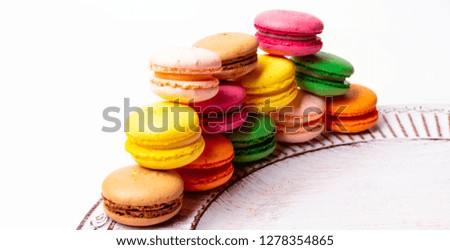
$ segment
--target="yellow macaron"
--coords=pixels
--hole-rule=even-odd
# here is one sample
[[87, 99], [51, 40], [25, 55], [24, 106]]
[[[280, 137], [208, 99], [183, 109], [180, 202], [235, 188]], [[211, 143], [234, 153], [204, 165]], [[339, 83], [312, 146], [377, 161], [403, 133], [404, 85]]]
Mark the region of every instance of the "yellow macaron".
[[273, 55], [258, 55], [258, 63], [256, 69], [241, 78], [240, 82], [245, 89], [247, 94], [245, 102], [245, 105], [255, 109], [257, 112], [269, 112], [278, 110], [291, 102], [296, 96], [298, 91], [295, 79], [295, 64], [287, 58]]
[[199, 118], [196, 112], [191, 107], [177, 103], [169, 102], [158, 102], [151, 105], [142, 107], [139, 111], [132, 112], [126, 122], [126, 130], [127, 140], [125, 144], [126, 150], [130, 153], [137, 163], [144, 167], [155, 169], [171, 169], [180, 167], [189, 164], [198, 158], [203, 151], [205, 144], [199, 126]]

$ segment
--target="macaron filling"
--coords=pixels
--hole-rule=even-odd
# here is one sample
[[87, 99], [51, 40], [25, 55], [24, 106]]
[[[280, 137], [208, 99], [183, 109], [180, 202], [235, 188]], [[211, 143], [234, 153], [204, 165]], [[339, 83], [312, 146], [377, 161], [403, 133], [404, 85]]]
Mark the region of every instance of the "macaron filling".
[[350, 88], [350, 84], [346, 81], [342, 82], [338, 82], [321, 79], [298, 73], [296, 75], [296, 80], [297, 84], [300, 88], [313, 93], [319, 96], [331, 96], [342, 95], [346, 93]]
[[210, 75], [218, 73], [222, 70], [222, 67], [220, 66], [209, 68], [180, 68], [170, 67], [153, 64], [150, 65], [150, 70], [152, 70], [156, 72], [161, 72], [175, 74], [188, 74], [197, 75], [208, 74]]
[[183, 193], [181, 193], [179, 197], [171, 201], [159, 204], [150, 205], [146, 206], [132, 206], [128, 205], [118, 204], [110, 200], [103, 196], [102, 197], [104, 204], [105, 208], [106, 208], [111, 212], [116, 214], [120, 216], [124, 216], [138, 218], [157, 218], [174, 212], [182, 206]]
[[194, 90], [202, 90], [213, 89], [217, 92], [219, 90], [216, 90], [219, 84], [219, 80], [218, 79], [211, 76], [209, 79], [198, 80], [177, 80], [161, 78], [155, 76], [151, 79], [151, 83], [154, 85], [162, 87], [169, 87], [177, 89]]
[[171, 80], [184, 81], [195, 81], [210, 80], [214, 78], [213, 75], [209, 74], [194, 74], [196, 75], [190, 74], [177, 74], [158, 72], [154, 72], [154, 77], [159, 78]]
[[228, 162], [221, 166], [212, 168], [183, 168], [177, 169], [177, 171], [183, 179], [185, 184], [194, 185], [209, 183], [216, 182], [216, 181], [226, 177], [231, 177], [234, 171], [234, 168], [231, 162], [231, 159], [229, 159]]
[[258, 137], [248, 141], [243, 140], [241, 141], [236, 140], [232, 141], [233, 146], [235, 150], [238, 149], [245, 148], [256, 145], [265, 143], [266, 142], [270, 141], [271, 137], [272, 139], [275, 134], [275, 131], [271, 131], [270, 133], [265, 136]]
[[336, 87], [340, 87], [349, 88], [350, 85], [348, 81], [344, 80], [343, 82], [334, 81], [330, 80], [327, 80], [315, 77], [300, 73], [297, 73], [296, 76], [297, 83], [298, 83], [298, 79], [302, 79], [306, 80], [310, 82], [314, 82], [330, 86]]
[[[312, 107], [311, 109], [313, 112], [311, 112], [306, 115], [301, 116], [299, 115], [295, 115], [291, 113], [285, 113], [283, 109], [279, 112], [275, 113], [271, 113], [271, 116], [274, 120], [276, 124], [288, 125], [295, 126], [295, 125], [307, 123], [312, 121], [319, 120], [324, 114], [324, 112], [314, 112], [317, 111], [318, 110], [312, 110], [316, 107]], [[289, 105], [285, 107], [289, 108]]]
[[278, 39], [282, 39], [296, 41], [301, 41], [316, 40], [321, 38], [316, 36], [317, 35], [303, 36], [296, 36], [280, 35], [269, 33], [261, 31], [256, 32], [260, 35], [264, 36]]
[[326, 121], [327, 125], [327, 129], [337, 132], [346, 133], [350, 133], [363, 131], [370, 128], [377, 122], [378, 118], [378, 110], [376, 109], [367, 113], [360, 115], [350, 117], [338, 116], [327, 115], [327, 119]]
[[284, 123], [276, 123], [277, 127], [277, 133], [284, 133], [288, 134], [293, 133], [302, 133], [315, 132], [319, 131], [323, 129], [323, 121], [322, 116], [320, 119], [314, 120], [302, 123], [296, 123], [292, 124]]
[[338, 82], [344, 82], [347, 76], [321, 70], [317, 69], [315, 69], [305, 66], [300, 66], [296, 65], [296, 69], [297, 73], [295, 74], [299, 74], [308, 76], [321, 79], [324, 80]]
[[244, 67], [249, 65], [254, 64], [257, 62], [257, 56], [256, 51], [253, 53], [249, 54], [239, 57], [230, 60], [226, 60], [222, 61], [222, 71], [231, 70], [237, 68]]
[[200, 116], [200, 125], [203, 133], [211, 134], [214, 133], [221, 133], [225, 132], [230, 131], [238, 127], [244, 123], [248, 115], [247, 109], [241, 109], [238, 107], [231, 109], [234, 111], [228, 111], [223, 114], [214, 113], [210, 113]]
[[[322, 43], [321, 38], [317, 36], [313, 39], [302, 40], [300, 39], [292, 40], [265, 36], [259, 33], [255, 34], [260, 43], [260, 48], [264, 50], [264, 48], [268, 49], [267, 45], [270, 45], [274, 47], [272, 48], [290, 47], [294, 47], [301, 46], [299, 47], [307, 46], [307, 47], [311, 46], [315, 48], [316, 47], [318, 48], [317, 52], [322, 47]], [[284, 55], [282, 54], [276, 54], [279, 55]], [[295, 55], [297, 54], [292, 54]]]
[[276, 143], [275, 136], [272, 136], [272, 137], [258, 144], [251, 146], [243, 148], [235, 148], [235, 156], [233, 160], [233, 162], [238, 162], [242, 163], [247, 162], [259, 160], [271, 154], [275, 148], [276, 147]]
[[271, 112], [279, 109], [285, 106], [293, 100], [297, 94], [298, 91], [296, 82], [292, 80], [291, 84], [274, 92], [272, 92], [270, 96], [264, 95], [254, 95], [248, 94], [247, 97], [246, 104], [249, 109], [256, 109], [256, 111]]

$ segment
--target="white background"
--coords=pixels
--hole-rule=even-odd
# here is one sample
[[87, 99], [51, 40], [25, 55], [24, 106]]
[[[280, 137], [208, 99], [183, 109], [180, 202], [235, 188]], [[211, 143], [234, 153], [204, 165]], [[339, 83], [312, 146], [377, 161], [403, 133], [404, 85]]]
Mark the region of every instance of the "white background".
[[0, 228], [7, 229], [35, 228], [58, 229], [74, 229], [88, 210], [100, 196], [100, 187], [104, 177], [114, 169], [134, 163], [124, 148], [124, 132], [110, 133], [101, 132], [102, 126], [111, 126], [102, 117], [102, 111], [109, 106], [123, 107], [123, 98], [130, 98], [133, 106], [141, 106], [157, 99], [149, 89], [148, 59], [151, 52], [169, 46], [188, 46], [206, 35], [229, 31], [254, 34], [253, 19], [259, 12], [270, 9], [289, 9], [307, 12], [320, 17], [326, 26], [321, 36], [324, 43], [323, 50], [339, 55], [352, 62], [356, 70], [350, 81], [368, 86], [378, 93], [379, 105], [396, 104], [438, 104], [449, 103], [449, 44], [450, 2], [446, 0], [406, 1], [315, 0], [219, 1], [169, 1], [132, 0], [47, 1], [0, 1], [0, 99], [1, 115], [0, 194], [2, 198]]

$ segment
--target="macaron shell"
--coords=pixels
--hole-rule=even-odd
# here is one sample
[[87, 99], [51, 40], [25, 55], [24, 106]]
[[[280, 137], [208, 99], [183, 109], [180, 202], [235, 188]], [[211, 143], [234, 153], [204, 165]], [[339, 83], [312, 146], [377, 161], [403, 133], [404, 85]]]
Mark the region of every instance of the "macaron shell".
[[294, 100], [278, 111], [270, 114], [275, 123], [279, 123], [281, 122], [285, 124], [303, 123], [320, 119], [325, 113], [326, 103], [324, 98], [315, 95], [303, 90], [299, 90]]
[[282, 35], [295, 36], [306, 36], [315, 35], [321, 33], [324, 27], [323, 23], [320, 19], [315, 16], [310, 14], [297, 11], [289, 10], [269, 10], [261, 13], [256, 16], [254, 20], [254, 24], [257, 29], [264, 32]]
[[207, 73], [212, 74], [220, 72], [221, 68], [221, 58], [215, 53], [206, 49], [189, 47], [175, 47], [157, 51], [151, 54], [150, 59], [150, 69], [161, 72], [169, 73], [188, 74], [203, 74]]
[[288, 59], [282, 57], [271, 55], [258, 55], [258, 64], [255, 70], [244, 76], [238, 82], [245, 88], [247, 95], [261, 94], [270, 93], [286, 87], [295, 79], [295, 66], [293, 62]]
[[[142, 145], [150, 146], [154, 148], [168, 149], [175, 145], [177, 147], [182, 146], [184, 142], [188, 141], [192, 138], [198, 138], [200, 130], [199, 122], [199, 118], [195, 110], [185, 105], [169, 102], [158, 102], [150, 105], [141, 107], [136, 111], [131, 113], [125, 123], [126, 134], [128, 138], [132, 138], [133, 142]], [[152, 121], [146, 125], [145, 121]], [[182, 128], [182, 132], [181, 130], [177, 128]]]
[[230, 162], [234, 158], [234, 153], [233, 146], [229, 139], [222, 135], [219, 134], [215, 135], [205, 135], [203, 136], [205, 143], [205, 149], [200, 156], [193, 162], [185, 166], [181, 169], [207, 169], [220, 167]]
[[304, 70], [313, 72], [318, 75], [321, 75], [331, 77], [343, 78], [350, 77], [354, 72], [354, 68], [352, 64], [343, 58], [333, 54], [321, 51], [315, 54], [301, 57], [296, 56], [290, 59], [296, 64], [296, 67]]
[[[130, 166], [118, 169], [108, 175], [104, 180], [102, 184], [102, 196], [119, 204], [125, 204], [131, 206], [146, 206], [156, 204], [165, 203], [178, 198], [183, 193], [183, 183], [181, 177], [174, 171], [159, 171], [143, 168], [137, 165]], [[156, 187], [159, 192], [154, 192]], [[152, 186], [148, 186], [150, 182]]]
[[205, 147], [205, 142], [201, 136], [197, 141], [191, 144], [187, 145], [183, 147], [168, 149], [156, 149], [148, 147], [144, 147], [135, 143], [131, 140], [127, 139], [125, 146], [126, 151], [130, 153], [136, 162], [142, 166], [147, 168], [163, 170], [170, 169], [178, 168], [190, 163], [197, 159], [201, 154]]
[[196, 42], [193, 46], [210, 50], [217, 54], [222, 60], [222, 65], [224, 65], [239, 58], [244, 58], [257, 53], [258, 45], [257, 39], [253, 36], [248, 34], [236, 32], [226, 32], [208, 36]]
[[106, 207], [104, 205], [104, 211], [108, 217], [117, 222], [126, 225], [131, 226], [142, 227], [155, 225], [166, 221], [174, 217], [180, 211], [182, 206], [180, 206], [174, 211], [168, 214], [153, 218], [140, 218], [123, 215], [119, 215], [111, 211]]
[[316, 78], [301, 74], [297, 74], [296, 79], [297, 85], [302, 89], [319, 96], [338, 96], [343, 95], [349, 91], [350, 85], [346, 83], [342, 83], [326, 80]]
[[278, 142], [295, 143], [299, 143], [308, 141], [313, 139], [321, 134], [325, 130], [325, 125], [321, 117], [319, 120], [311, 122], [313, 124], [303, 124], [295, 126], [286, 126], [281, 124], [277, 124], [277, 130], [276, 139]]
[[195, 102], [189, 105], [197, 112], [203, 114], [214, 113], [221, 114], [225, 113], [231, 109], [242, 105], [245, 99], [246, 93], [244, 88], [240, 85], [236, 83], [222, 83], [217, 87], [219, 88], [218, 92], [215, 96], [210, 99], [200, 102]]
[[340, 117], [338, 118], [334, 116], [327, 115], [327, 121], [326, 125], [328, 131], [331, 131], [341, 133], [358, 133], [369, 129], [374, 126], [377, 122], [378, 118], [378, 113], [377, 109], [363, 115], [351, 117]]
[[376, 109], [377, 97], [375, 92], [368, 88], [364, 86], [357, 84], [351, 84], [348, 92], [344, 95], [340, 96], [327, 100], [327, 114], [343, 117], [352, 117], [362, 115], [370, 112]]

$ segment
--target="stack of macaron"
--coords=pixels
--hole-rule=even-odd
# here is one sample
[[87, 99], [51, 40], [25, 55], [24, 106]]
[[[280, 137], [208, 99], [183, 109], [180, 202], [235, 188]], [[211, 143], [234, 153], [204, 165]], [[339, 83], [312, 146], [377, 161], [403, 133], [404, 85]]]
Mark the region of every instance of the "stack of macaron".
[[[267, 55], [262, 56], [257, 54], [259, 43], [255, 36], [243, 33], [233, 32], [227, 32], [207, 36], [194, 43], [194, 47], [206, 49], [214, 52], [221, 57], [223, 71], [215, 75], [220, 81], [218, 94], [210, 100], [199, 102], [194, 102], [190, 105], [197, 111], [200, 117], [203, 134], [212, 134], [223, 133], [233, 145], [235, 155], [232, 161], [236, 164], [241, 164], [260, 160], [271, 154], [274, 150], [276, 145], [275, 137], [276, 131], [272, 118], [268, 114], [271, 105], [282, 107], [289, 103], [296, 96], [297, 90], [295, 79], [295, 68], [289, 60]], [[274, 79], [273, 75], [278, 75]]]
[[[232, 177], [235, 165], [243, 165], [263, 159], [273, 153], [278, 142], [297, 143], [308, 141], [321, 134], [327, 128], [330, 132], [353, 133], [363, 131], [374, 125], [378, 117], [375, 93], [364, 86], [348, 83], [345, 79], [351, 76], [354, 70], [352, 65], [344, 59], [332, 54], [320, 51], [323, 45], [319, 36], [325, 26], [320, 19], [310, 14], [287, 10], [268, 10], [257, 15], [253, 23], [257, 30], [256, 35], [234, 32], [219, 33], [204, 37], [190, 46], [165, 49], [152, 54], [150, 60], [152, 75], [150, 82], [151, 90], [164, 100], [143, 107], [130, 114], [126, 122], [126, 137], [125, 148], [137, 164], [117, 170], [105, 178], [102, 187], [104, 209], [108, 216], [120, 223], [133, 226], [148, 226], [163, 222], [175, 216], [182, 206], [184, 192], [198, 192], [211, 190], [227, 183]], [[267, 53], [258, 53], [258, 48]]]
[[[254, 20], [254, 25], [257, 30], [256, 36], [261, 50], [270, 54], [266, 57], [277, 56], [288, 59], [295, 69], [295, 80], [300, 92], [284, 107], [278, 107], [272, 108], [270, 113], [277, 126], [277, 141], [291, 143], [305, 142], [316, 137], [324, 130], [343, 133], [354, 133], [363, 131], [373, 126], [379, 117], [376, 108], [376, 94], [366, 87], [349, 83], [346, 79], [352, 75], [354, 71], [352, 64], [337, 55], [321, 51], [323, 44], [319, 35], [323, 30], [324, 26], [322, 21], [315, 16], [301, 12], [289, 10], [270, 10], [258, 14]], [[243, 82], [244, 87], [252, 85], [247, 82]], [[275, 72], [280, 73], [281, 69]]]
[[[233, 161], [235, 157], [234, 146], [228, 137], [221, 134], [237, 131], [245, 123], [250, 112], [243, 106], [246, 96], [246, 90], [234, 81], [254, 70], [257, 65], [257, 57], [258, 41], [253, 35], [232, 32], [213, 35], [200, 40], [191, 47], [178, 47], [161, 50], [151, 55], [150, 68], [153, 74], [150, 81], [151, 91], [166, 101], [153, 103], [131, 113], [125, 123], [127, 140], [124, 147], [131, 155], [137, 164], [117, 170], [109, 175], [103, 182], [102, 191], [104, 209], [109, 217], [120, 223], [133, 226], [148, 226], [163, 222], [174, 216], [181, 208], [184, 191], [198, 192], [210, 190], [227, 183], [234, 173]], [[274, 126], [269, 133], [272, 140], [270, 149], [266, 149], [264, 154], [251, 159], [262, 159], [273, 151], [275, 136]], [[259, 138], [264, 133], [258, 132]]]

